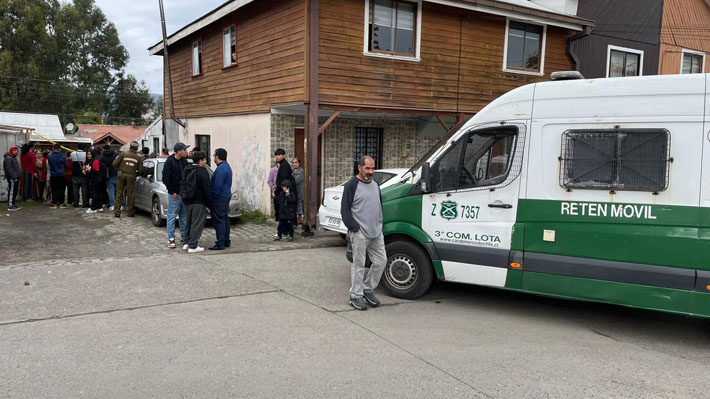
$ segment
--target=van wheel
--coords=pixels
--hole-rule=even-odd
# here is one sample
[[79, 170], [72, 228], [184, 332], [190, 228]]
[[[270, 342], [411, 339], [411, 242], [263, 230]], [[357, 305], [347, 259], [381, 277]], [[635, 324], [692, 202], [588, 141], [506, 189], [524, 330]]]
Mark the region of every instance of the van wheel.
[[160, 202], [158, 198], [154, 197], [152, 202], [151, 211], [151, 220], [153, 225], [157, 227], [161, 227], [164, 225], [165, 221], [162, 219]]
[[421, 296], [428, 291], [432, 283], [434, 274], [433, 267], [428, 255], [420, 246], [408, 241], [394, 241], [386, 246], [386, 250], [388, 258], [383, 275], [383, 286], [389, 295], [399, 298], [406, 299], [415, 299]]

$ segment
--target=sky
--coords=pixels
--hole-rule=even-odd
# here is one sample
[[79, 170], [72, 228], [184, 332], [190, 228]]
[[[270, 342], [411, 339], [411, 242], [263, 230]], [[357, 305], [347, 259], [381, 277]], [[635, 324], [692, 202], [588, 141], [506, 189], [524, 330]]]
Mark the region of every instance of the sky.
[[[97, 5], [117, 28], [121, 42], [130, 54], [130, 60], [126, 70], [140, 80], [145, 81], [151, 93], [163, 95], [163, 58], [159, 56], [149, 56], [147, 48], [162, 40], [162, 33], [158, 0], [96, 0]], [[164, 0], [167, 33], [169, 35], [222, 4], [227, 0]]]

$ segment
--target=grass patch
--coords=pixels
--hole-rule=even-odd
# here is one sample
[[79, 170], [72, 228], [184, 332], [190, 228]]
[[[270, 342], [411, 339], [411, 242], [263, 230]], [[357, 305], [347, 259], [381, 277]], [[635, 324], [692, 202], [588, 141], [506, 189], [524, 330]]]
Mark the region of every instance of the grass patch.
[[259, 210], [242, 210], [242, 216], [238, 220], [240, 224], [248, 223], [261, 224], [266, 224], [269, 220], [268, 216]]

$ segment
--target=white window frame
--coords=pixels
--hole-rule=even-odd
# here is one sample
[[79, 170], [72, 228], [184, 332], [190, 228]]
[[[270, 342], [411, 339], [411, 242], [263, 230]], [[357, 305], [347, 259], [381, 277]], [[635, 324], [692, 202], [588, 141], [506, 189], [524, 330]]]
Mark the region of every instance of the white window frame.
[[643, 76], [643, 71], [644, 51], [635, 49], [622, 47], [613, 45], [608, 45], [607, 48], [606, 73], [606, 78], [609, 78], [610, 70], [609, 71], [610, 63], [610, 59], [611, 51], [614, 50], [630, 53], [636, 54], [640, 54], [639, 65], [639, 72], [638, 76]]
[[363, 55], [367, 56], [417, 62], [421, 61], [420, 55], [421, 43], [422, 0], [406, 0], [406, 1], [417, 4], [416, 33], [416, 45], [414, 56], [407, 56], [374, 52], [369, 51], [370, 35], [369, 28], [371, 4], [370, 0], [365, 0], [364, 33], [364, 40]]
[[[504, 40], [503, 59], [503, 64], [502, 71], [508, 73], [512, 73], [536, 76], [543, 76], [545, 75], [544, 71], [546, 44], [547, 25], [519, 19], [506, 18], [506, 23]], [[540, 65], [539, 72], [525, 71], [523, 70], [511, 69], [507, 67], [507, 52], [508, 48], [509, 26], [511, 20], [515, 22], [540, 26], [543, 28], [542, 37], [542, 42], [540, 50], [541, 53], [540, 58]]]
[[683, 75], [683, 60], [685, 56], [686, 53], [689, 54], [702, 56], [702, 68], [700, 73], [705, 73], [706, 58], [706, 54], [705, 52], [687, 49], [682, 49], [681, 52], [681, 56], [679, 73]]
[[[222, 69], [226, 69], [231, 68], [237, 65], [237, 62], [232, 61], [232, 56], [237, 53], [236, 45], [237, 35], [236, 24], [234, 23], [227, 26], [222, 29]], [[231, 53], [231, 35], [230, 37], [230, 41], [228, 45], [230, 53], [229, 55], [230, 65], [225, 65], [225, 39], [224, 41], [226, 31], [231, 31], [232, 28], [234, 28], [235, 48], [234, 53]]]
[[[195, 58], [195, 45], [199, 45], [198, 49], [199, 57], [202, 58], [202, 45], [201, 40], [197, 40], [192, 43], [192, 49], [191, 53], [192, 63], [191, 65], [192, 69], [192, 75], [193, 77], [202, 75], [204, 64], [198, 61], [200, 60]], [[195, 74], [195, 65], [199, 66], [199, 72]]]

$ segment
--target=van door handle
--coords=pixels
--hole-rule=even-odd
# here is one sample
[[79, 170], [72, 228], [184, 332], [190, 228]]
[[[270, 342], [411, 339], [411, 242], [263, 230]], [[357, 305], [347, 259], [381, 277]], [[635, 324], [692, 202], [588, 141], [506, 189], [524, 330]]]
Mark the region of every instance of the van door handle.
[[513, 205], [509, 204], [495, 203], [491, 204], [488, 204], [488, 207], [493, 208], [498, 208], [509, 209], [513, 208]]

